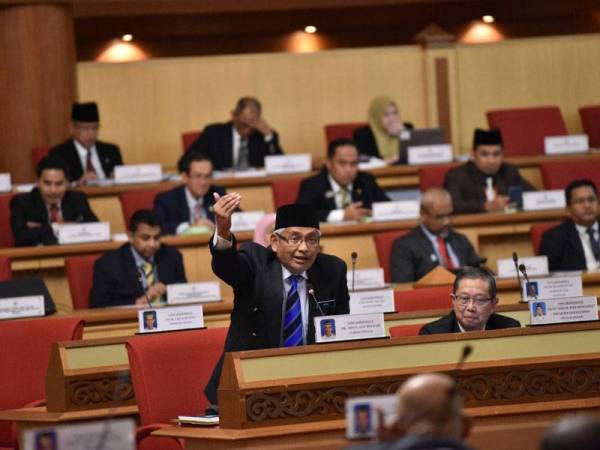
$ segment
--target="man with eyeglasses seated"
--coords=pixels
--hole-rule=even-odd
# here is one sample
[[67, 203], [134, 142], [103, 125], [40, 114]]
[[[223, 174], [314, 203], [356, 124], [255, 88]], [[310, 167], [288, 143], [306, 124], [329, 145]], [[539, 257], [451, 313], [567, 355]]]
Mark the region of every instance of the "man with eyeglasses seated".
[[421, 197], [420, 214], [420, 225], [404, 236], [393, 242], [390, 260], [392, 282], [402, 282], [417, 281], [437, 266], [440, 265], [450, 270], [455, 270], [465, 266], [477, 266], [484, 261], [475, 251], [467, 237], [451, 229], [453, 208], [452, 199], [447, 190], [437, 187], [432, 187], [425, 191]]
[[565, 192], [567, 207], [570, 217], [557, 226], [548, 230], [543, 234], [540, 246], [539, 253], [548, 257], [549, 271], [596, 270], [600, 268], [599, 220], [600, 210], [596, 186], [591, 180], [581, 179], [572, 181], [567, 187]]
[[449, 314], [433, 322], [424, 325], [420, 331], [420, 335], [433, 334], [467, 332], [520, 327], [520, 322], [512, 318], [494, 313], [498, 302], [496, 295], [496, 284], [493, 275], [485, 269], [481, 268], [466, 267], [458, 272], [453, 287], [453, 293], [451, 294], [453, 309]]
[[[231, 232], [231, 215], [240, 204], [241, 196], [237, 193], [231, 193], [221, 197], [215, 194], [216, 233], [211, 240], [212, 266], [214, 273], [234, 289], [234, 304], [224, 352], [240, 351], [280, 347], [291, 347], [315, 343], [314, 316], [349, 314], [349, 297], [346, 278], [346, 264], [338, 257], [320, 253], [320, 235], [319, 224], [314, 208], [301, 204], [284, 205], [276, 211], [275, 229], [270, 238], [270, 247], [266, 248], [253, 242], [244, 243], [238, 250], [236, 238]], [[220, 359], [205, 390], [206, 397], [213, 405], [217, 403], [217, 390], [223, 358]]]

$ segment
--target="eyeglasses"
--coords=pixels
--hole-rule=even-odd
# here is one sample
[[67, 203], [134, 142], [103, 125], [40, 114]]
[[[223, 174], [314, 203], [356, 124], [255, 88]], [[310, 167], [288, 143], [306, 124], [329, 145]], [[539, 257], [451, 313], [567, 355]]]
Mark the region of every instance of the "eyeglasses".
[[292, 247], [298, 247], [303, 241], [308, 248], [314, 248], [318, 246], [320, 240], [318, 236], [312, 236], [302, 237], [298, 235], [293, 235], [288, 238], [278, 233], [275, 233], [276, 236], [281, 239], [287, 244]]
[[577, 198], [572, 200], [571, 203], [572, 204], [581, 204], [588, 203], [592, 204], [597, 202], [597, 200], [596, 196], [589, 196], [587, 197]]
[[464, 306], [468, 305], [471, 301], [477, 306], [483, 307], [490, 303], [492, 299], [488, 297], [479, 296], [477, 297], [473, 297], [466, 295], [461, 295], [457, 296], [453, 294], [452, 295], [453, 298], [459, 305]]

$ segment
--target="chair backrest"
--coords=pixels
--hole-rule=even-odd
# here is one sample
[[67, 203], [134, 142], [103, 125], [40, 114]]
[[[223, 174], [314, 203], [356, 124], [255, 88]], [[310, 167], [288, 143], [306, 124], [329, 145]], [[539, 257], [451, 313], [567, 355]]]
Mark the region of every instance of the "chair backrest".
[[126, 344], [128, 353], [131, 377], [139, 410], [140, 424], [165, 423], [179, 415], [198, 415], [203, 413], [208, 403], [202, 392], [210, 377], [215, 366], [223, 351], [227, 328], [211, 328], [203, 330], [196, 330], [140, 336], [129, 339]]
[[419, 188], [422, 193], [430, 187], [443, 187], [446, 174], [454, 165], [452, 164], [448, 164], [444, 165], [438, 165], [418, 168]]
[[34, 170], [36, 169], [38, 164], [42, 159], [48, 155], [50, 150], [53, 147], [47, 146], [41, 146], [39, 147], [35, 147], [31, 149], [31, 159], [33, 166]]
[[295, 203], [298, 197], [300, 185], [304, 177], [293, 177], [285, 179], [273, 181], [271, 185], [272, 194], [273, 198], [273, 202], [275, 209], [287, 204]]
[[[48, 318], [0, 321], [0, 340], [2, 347], [0, 354], [0, 375], [4, 388], [0, 390], [0, 410], [24, 407], [28, 404], [45, 398], [45, 380], [52, 344], [56, 342], [81, 339], [83, 331], [83, 321], [78, 318]], [[7, 447], [16, 447], [16, 436], [11, 432], [12, 427], [10, 422], [0, 422], [0, 448]]]
[[564, 189], [572, 181], [578, 179], [586, 178], [592, 181], [600, 188], [600, 158], [575, 158], [571, 159], [565, 159], [554, 161], [544, 161], [539, 165], [544, 187], [546, 189]]
[[546, 106], [544, 107], [520, 108], [487, 111], [486, 115], [490, 128], [500, 128], [502, 134], [505, 155], [509, 156], [532, 155], [544, 155], [544, 137], [549, 136], [566, 135], [568, 132], [560, 109], [556, 106]]
[[0, 256], [0, 281], [6, 281], [12, 279], [11, 259], [6, 257]]
[[158, 189], [146, 189], [142, 190], [138, 190], [125, 192], [119, 194], [119, 198], [123, 214], [124, 222], [126, 229], [128, 229], [131, 217], [137, 210], [144, 209], [153, 209], [154, 198], [162, 191]]
[[100, 256], [100, 254], [87, 255], [67, 257], [65, 260], [65, 265], [66, 271], [72, 303], [74, 309], [85, 309], [89, 308], [89, 296], [93, 282], [93, 275], [94, 263]]
[[530, 237], [532, 245], [534, 255], [538, 255], [542, 236], [546, 231], [560, 224], [560, 222], [556, 221], [552, 221], [548, 222], [544, 222], [540, 223], [532, 224], [530, 228]]
[[353, 122], [349, 123], [343, 123], [327, 124], [324, 128], [326, 140], [327, 145], [336, 139], [342, 138], [346, 138], [351, 139], [353, 135], [354, 130], [368, 125], [368, 122]]
[[13, 194], [0, 194], [0, 248], [13, 247], [15, 243], [10, 222], [10, 203], [13, 197]]
[[391, 282], [391, 266], [390, 261], [392, 245], [394, 241], [408, 233], [408, 230], [396, 230], [392, 231], [376, 233], [373, 237], [379, 262], [384, 271], [384, 278], [386, 282]]
[[439, 286], [415, 289], [403, 291], [394, 291], [395, 310], [399, 312], [416, 311], [430, 310], [447, 309], [452, 309], [452, 302], [450, 296], [452, 292], [452, 285]]
[[415, 336], [419, 335], [420, 328], [425, 324], [419, 323], [417, 324], [400, 325], [394, 326], [389, 328], [389, 333], [392, 338], [396, 337]]
[[589, 138], [589, 146], [592, 148], [600, 148], [600, 105], [592, 105], [579, 108], [579, 112], [583, 129]]
[[183, 147], [183, 152], [185, 152], [191, 145], [191, 144], [195, 142], [197, 138], [201, 135], [201, 131], [193, 131], [191, 132], [186, 132], [181, 134], [182, 145]]

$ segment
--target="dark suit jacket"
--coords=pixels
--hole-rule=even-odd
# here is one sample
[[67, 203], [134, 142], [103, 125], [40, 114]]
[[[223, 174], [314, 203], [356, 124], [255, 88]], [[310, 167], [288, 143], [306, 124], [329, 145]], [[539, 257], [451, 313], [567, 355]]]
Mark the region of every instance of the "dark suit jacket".
[[[485, 194], [486, 181], [487, 176], [477, 168], [473, 162], [469, 161], [463, 165], [450, 169], [446, 175], [444, 185], [451, 195], [453, 200], [454, 212], [459, 214], [468, 213], [483, 212], [486, 199]], [[534, 187], [520, 175], [518, 168], [504, 162], [497, 174], [493, 176], [494, 186], [497, 190], [498, 194], [507, 195], [510, 187], [517, 186], [522, 186], [524, 191], [535, 191]]]
[[[220, 251], [214, 249], [211, 238], [212, 267], [215, 274], [234, 289], [234, 305], [224, 351], [228, 352], [281, 347], [282, 312], [284, 297], [284, 288], [281, 264], [272, 250], [252, 242], [243, 244], [238, 252], [235, 240], [231, 249]], [[321, 302], [321, 308], [325, 315], [349, 313], [349, 297], [346, 278], [346, 264], [337, 257], [320, 253], [307, 273], [314, 290], [314, 297]], [[218, 364], [205, 391], [207, 398], [214, 404], [217, 400], [217, 390], [222, 364], [222, 358]], [[307, 338], [309, 344], [314, 343], [315, 328], [313, 322], [313, 318], [320, 315], [315, 302], [309, 298], [309, 312]], [[335, 302], [326, 303], [329, 299]]]
[[[421, 278], [435, 267], [439, 265], [434, 247], [420, 226], [419, 226], [406, 235], [398, 239], [393, 243], [390, 262], [392, 282], [399, 282], [416, 281]], [[481, 264], [482, 259], [475, 251], [469, 240], [464, 235], [451, 230], [448, 236], [447, 240], [459, 260], [461, 266], [477, 266]], [[432, 261], [432, 254], [436, 259]]]
[[[70, 181], [78, 181], [83, 175], [84, 171], [73, 139], [70, 139], [58, 145], [50, 150], [50, 155], [59, 157], [64, 160], [68, 167], [69, 171], [69, 177]], [[119, 147], [113, 144], [97, 141], [96, 148], [101, 165], [104, 172], [108, 178], [112, 175], [115, 166], [123, 164]]]
[[[437, 320], [424, 325], [419, 332], [420, 335], [448, 333], [458, 333], [460, 330], [454, 311], [451, 311], [449, 314]], [[500, 329], [521, 327], [520, 322], [512, 318], [498, 314], [493, 313], [489, 318], [486, 324], [486, 330]]]
[[[175, 234], [177, 228], [181, 223], [190, 221], [190, 211], [187, 202], [185, 192], [185, 184], [168, 191], [159, 194], [155, 197], [154, 204], [154, 210], [161, 218], [163, 222], [163, 232], [166, 234]], [[213, 210], [214, 200], [213, 193], [216, 192], [221, 196], [225, 194], [225, 189], [212, 185], [203, 198], [203, 205], [208, 219], [214, 222], [214, 214]]]
[[[221, 170], [233, 167], [234, 163], [233, 158], [233, 122], [217, 123], [206, 126], [197, 140], [190, 145], [186, 152], [196, 152], [204, 154], [208, 156], [212, 162], [215, 170]], [[282, 154], [283, 152], [279, 145], [277, 132], [273, 131], [273, 136], [271, 142], [265, 142], [264, 137], [261, 133], [255, 130], [250, 134], [248, 139], [249, 163], [250, 167], [260, 167], [264, 166], [264, 157], [268, 155], [273, 155]]]
[[542, 236], [539, 253], [548, 257], [549, 270], [552, 271], [587, 270], [587, 267], [584, 250], [578, 232], [572, 219], [567, 219], [557, 226], [546, 231]]
[[[353, 133], [353, 139], [358, 149], [360, 154], [382, 159], [377, 144], [374, 134], [368, 124], [367, 126], [355, 129]], [[407, 150], [405, 147], [400, 145], [400, 141], [399, 139], [398, 146], [399, 163], [403, 164], [407, 164]], [[413, 125], [405, 121], [404, 126], [407, 129], [413, 129]]]
[[[329, 212], [336, 209], [335, 198], [334, 199], [332, 188], [328, 178], [328, 171], [324, 167], [319, 174], [308, 178], [302, 181], [299, 191], [297, 202], [310, 205], [316, 208], [319, 220], [322, 222], [326, 221]], [[351, 196], [353, 202], [362, 201], [364, 208], [371, 208], [374, 201], [375, 202], [389, 201], [390, 199], [378, 185], [374, 176], [369, 173], [359, 171], [357, 176], [353, 184], [353, 190]]]
[[[11, 216], [11, 226], [16, 246], [27, 246], [55, 244], [57, 240], [51, 227], [46, 206], [37, 186], [31, 192], [17, 195], [10, 202]], [[78, 191], [67, 190], [61, 202], [62, 219], [66, 222], [95, 222], [99, 220], [91, 209], [85, 194]], [[28, 221], [40, 223], [42, 227], [30, 228], [26, 227]]]
[[[127, 243], [117, 249], [108, 252], [98, 259], [94, 265], [93, 284], [90, 294], [90, 307], [94, 308], [134, 304], [136, 299], [145, 293], [131, 249], [131, 244]], [[186, 277], [181, 253], [175, 248], [163, 243], [153, 258], [157, 268], [158, 281], [165, 284], [180, 283], [186, 283]]]

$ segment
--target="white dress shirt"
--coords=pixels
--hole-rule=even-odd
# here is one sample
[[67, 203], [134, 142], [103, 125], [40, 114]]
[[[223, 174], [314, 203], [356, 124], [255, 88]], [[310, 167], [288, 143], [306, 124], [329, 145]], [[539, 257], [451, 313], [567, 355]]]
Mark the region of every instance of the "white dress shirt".
[[[329, 212], [327, 218], [327, 222], [340, 222], [344, 220], [344, 209], [342, 209], [342, 205], [343, 195], [342, 187], [336, 182], [332, 176], [328, 172], [328, 179], [332, 189], [331, 192], [333, 196], [336, 205], [336, 209]], [[351, 197], [353, 189], [353, 183], [346, 186], [348, 198], [349, 202], [353, 202]]]
[[78, 141], [74, 139], [74, 143], [78, 153], [83, 171], [85, 174], [86, 170], [87, 155], [88, 151], [91, 151], [91, 164], [95, 170], [96, 174], [99, 179], [105, 179], [106, 177], [99, 159], [95, 145], [90, 148], [89, 150], [82, 146]]
[[176, 234], [180, 234], [189, 228], [191, 223], [194, 221], [195, 207], [198, 203], [199, 204], [203, 205], [204, 197], [201, 197], [197, 200], [192, 194], [186, 186], [184, 191], [190, 219], [188, 222], [183, 222], [178, 225], [176, 229]]
[[[431, 242], [434, 249], [437, 260], [441, 265], [441, 255], [438, 246], [437, 235], [431, 233], [423, 224], [419, 225], [427, 237]], [[446, 247], [448, 255], [451, 260], [452, 264], [457, 268], [461, 267], [460, 262], [449, 241], [446, 240]], [[433, 262], [433, 255], [430, 256]]]
[[[600, 266], [593, 253], [592, 247], [589, 236], [587, 233], [587, 227], [580, 225], [575, 224], [584, 252], [586, 263], [587, 270], [597, 270]], [[596, 222], [591, 226], [595, 237], [597, 241], [599, 238], [598, 222]]]

